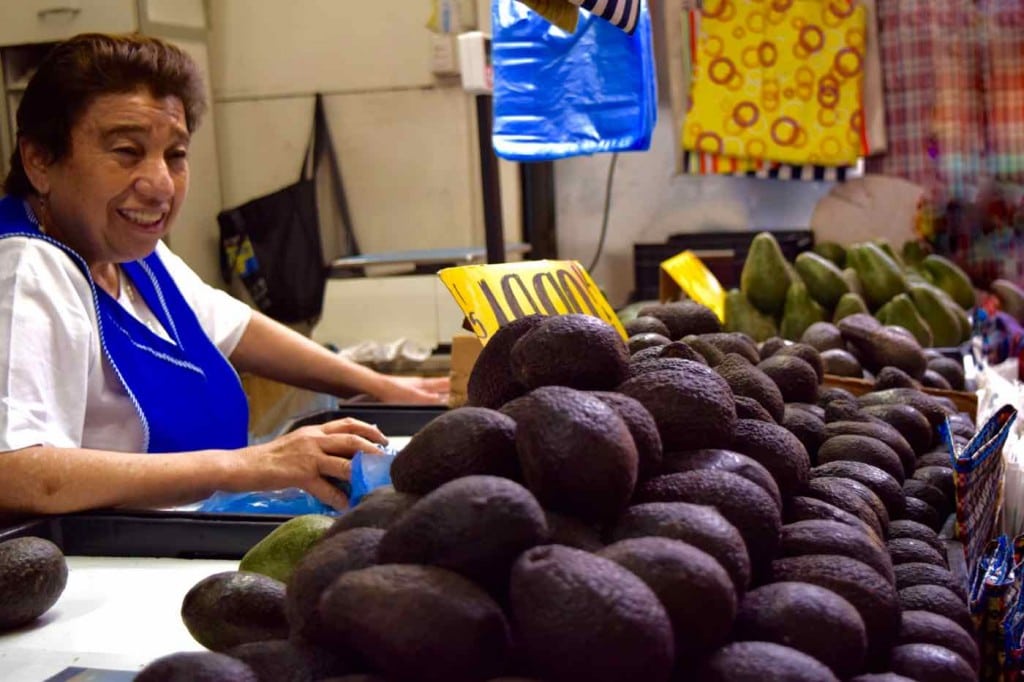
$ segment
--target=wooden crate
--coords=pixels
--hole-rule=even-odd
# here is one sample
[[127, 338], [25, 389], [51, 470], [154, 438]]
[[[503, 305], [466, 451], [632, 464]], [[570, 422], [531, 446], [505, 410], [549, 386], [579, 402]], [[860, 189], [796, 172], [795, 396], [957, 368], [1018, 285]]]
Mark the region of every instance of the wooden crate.
[[[938, 397], [949, 398], [956, 406], [958, 410], [967, 413], [972, 419], [977, 420], [977, 395], [972, 392], [957, 391], [928, 388], [922, 388], [924, 393]], [[874, 391], [874, 382], [867, 380], [826, 374], [822, 383], [823, 387], [835, 387], [844, 389], [857, 396]]]

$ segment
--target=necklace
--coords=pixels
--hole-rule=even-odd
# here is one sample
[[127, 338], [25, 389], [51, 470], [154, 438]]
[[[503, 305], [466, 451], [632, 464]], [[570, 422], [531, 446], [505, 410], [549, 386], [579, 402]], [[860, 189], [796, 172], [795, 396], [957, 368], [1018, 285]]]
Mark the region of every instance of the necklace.
[[119, 286], [121, 290], [125, 293], [130, 302], [134, 303], [136, 299], [135, 291], [130, 279], [126, 277], [123, 268], [117, 266]]

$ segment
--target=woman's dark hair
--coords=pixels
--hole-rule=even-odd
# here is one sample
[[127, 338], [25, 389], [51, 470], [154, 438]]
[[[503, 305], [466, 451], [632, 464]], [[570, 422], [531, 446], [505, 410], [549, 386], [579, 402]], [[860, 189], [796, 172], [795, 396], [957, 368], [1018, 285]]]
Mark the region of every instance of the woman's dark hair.
[[[17, 137], [32, 140], [47, 151], [52, 161], [59, 161], [70, 152], [71, 130], [95, 98], [108, 94], [131, 93], [144, 86], [156, 99], [174, 95], [183, 102], [188, 131], [194, 131], [206, 106], [203, 82], [195, 62], [179, 48], [156, 38], [139, 35], [80, 34], [58, 44], [47, 54], [25, 89], [16, 115]], [[24, 197], [36, 192], [24, 171], [17, 143], [11, 156], [11, 169], [2, 186], [6, 194]]]

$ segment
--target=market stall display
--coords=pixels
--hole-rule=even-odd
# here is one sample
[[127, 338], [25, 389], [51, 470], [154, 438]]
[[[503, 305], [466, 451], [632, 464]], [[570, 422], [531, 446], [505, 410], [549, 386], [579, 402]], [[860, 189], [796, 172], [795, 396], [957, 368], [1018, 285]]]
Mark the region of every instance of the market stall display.
[[819, 322], [838, 323], [845, 318], [858, 313], [870, 313], [883, 325], [900, 327], [909, 330], [921, 347], [955, 347], [967, 339], [971, 331], [968, 311], [975, 305], [975, 294], [969, 279], [957, 265], [940, 256], [923, 252], [918, 242], [908, 242], [899, 255], [884, 239], [845, 246], [829, 242], [817, 244], [812, 251], [801, 252], [791, 263], [785, 257], [771, 232], [762, 232], [754, 238], [744, 264], [739, 287], [728, 293], [725, 323], [727, 330], [747, 333], [760, 342], [775, 335], [790, 340], [801, 340], [808, 328]]
[[[502, 328], [484, 349], [470, 382], [469, 405], [449, 411], [421, 428], [392, 466], [394, 488], [382, 488], [336, 522], [298, 563], [283, 589], [284, 614], [277, 623], [291, 638], [260, 634], [221, 650], [244, 661], [261, 680], [274, 656], [301, 662], [302, 679], [318, 679], [316, 674], [372, 674], [384, 679], [489, 680], [503, 675], [546, 680], [669, 680], [681, 675], [708, 681], [783, 670], [796, 680], [852, 679], [870, 672], [892, 671], [916, 679], [976, 679], [979, 664], [961, 546], [951, 542], [947, 520], [957, 505], [952, 458], [936, 427], [948, 421], [950, 442], [968, 444], [975, 433], [974, 418], [948, 401], [909, 387], [854, 394], [825, 384], [821, 354], [808, 344], [757, 344], [744, 335], [719, 331], [714, 315], [690, 302], [652, 305], [642, 315], [662, 322], [665, 341], [634, 351], [593, 317], [530, 318]], [[587, 349], [586, 362], [568, 361]], [[219, 580], [244, 580], [245, 571]]]

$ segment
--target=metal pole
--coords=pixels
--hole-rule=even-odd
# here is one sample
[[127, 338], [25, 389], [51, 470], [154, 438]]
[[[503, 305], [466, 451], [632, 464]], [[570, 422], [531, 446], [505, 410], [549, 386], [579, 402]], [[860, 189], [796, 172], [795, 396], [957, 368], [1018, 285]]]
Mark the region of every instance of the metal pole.
[[491, 95], [476, 95], [477, 122], [481, 173], [480, 177], [483, 202], [486, 256], [488, 263], [502, 263], [506, 261], [503, 227], [498, 161], [492, 146], [492, 132], [493, 112]]

